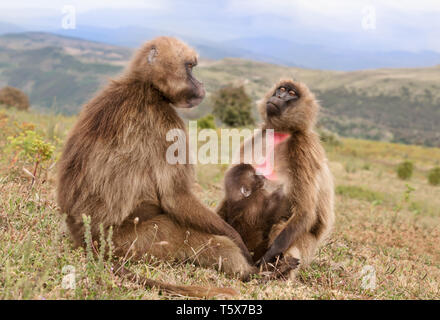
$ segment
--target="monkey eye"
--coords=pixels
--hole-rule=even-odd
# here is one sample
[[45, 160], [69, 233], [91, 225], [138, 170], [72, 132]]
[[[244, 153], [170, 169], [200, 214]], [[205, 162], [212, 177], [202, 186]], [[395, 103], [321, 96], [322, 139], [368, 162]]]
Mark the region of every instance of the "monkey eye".
[[242, 186], [240, 189], [240, 191], [245, 198], [246, 196], [246, 198], [250, 196], [251, 194], [251, 190], [247, 189], [246, 187]]
[[289, 92], [290, 97], [291, 96], [295, 96], [297, 94], [292, 90], [290, 91]]
[[282, 92], [285, 92], [287, 90], [283, 87], [282, 86], [279, 90]]

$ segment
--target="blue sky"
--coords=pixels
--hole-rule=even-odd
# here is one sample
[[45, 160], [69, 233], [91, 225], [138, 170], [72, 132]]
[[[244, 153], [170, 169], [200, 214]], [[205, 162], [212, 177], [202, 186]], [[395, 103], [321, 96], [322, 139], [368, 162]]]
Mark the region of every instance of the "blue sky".
[[[217, 41], [221, 41], [244, 37], [267, 36], [289, 39], [290, 41], [331, 46], [337, 41], [350, 41], [367, 50], [369, 46], [377, 48], [383, 47], [387, 50], [404, 50], [413, 51], [432, 50], [440, 52], [440, 1], [425, 0], [411, 1], [407, 0], [391, 1], [338, 0], [334, 1], [316, 0], [277, 0], [267, 1], [259, 0], [225, 1], [191, 1], [175, 0], [155, 1], [127, 0], [123, 1], [107, 0], [83, 0], [59, 1], [42, 0], [38, 1], [23, 0], [0, 3], [0, 21], [12, 23], [32, 29], [57, 29], [63, 16], [61, 10], [64, 5], [73, 5], [77, 13], [77, 24], [112, 28], [131, 25], [166, 31], [175, 30], [187, 35]], [[375, 28], [366, 30], [362, 25], [366, 8], [373, 8], [375, 15]]]

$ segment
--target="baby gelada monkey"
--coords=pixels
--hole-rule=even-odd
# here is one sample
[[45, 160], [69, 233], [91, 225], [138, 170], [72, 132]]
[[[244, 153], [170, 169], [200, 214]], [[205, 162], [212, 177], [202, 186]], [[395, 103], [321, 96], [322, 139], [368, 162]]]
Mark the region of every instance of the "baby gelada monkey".
[[226, 172], [224, 181], [225, 197], [219, 206], [217, 211], [219, 215], [239, 233], [248, 249], [253, 255], [253, 260], [257, 261], [264, 255], [268, 248], [269, 244], [269, 234], [273, 225], [283, 220], [287, 220], [289, 217], [288, 203], [282, 192], [281, 188], [269, 193], [263, 188], [265, 180], [264, 175], [258, 175], [252, 165], [242, 163], [231, 168]]

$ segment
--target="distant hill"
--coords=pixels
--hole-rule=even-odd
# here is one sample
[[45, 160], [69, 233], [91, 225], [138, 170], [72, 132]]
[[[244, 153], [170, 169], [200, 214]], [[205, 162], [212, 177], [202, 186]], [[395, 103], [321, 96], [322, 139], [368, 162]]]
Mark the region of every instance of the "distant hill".
[[[74, 37], [121, 46], [137, 47], [146, 39], [161, 35], [171, 35], [179, 37], [195, 47], [203, 57], [213, 59], [220, 59], [228, 57], [233, 57], [306, 68], [347, 71], [368, 69], [410, 67], [426, 67], [440, 64], [440, 53], [431, 51], [414, 52], [385, 49], [378, 49], [374, 47], [353, 46], [353, 39], [347, 39], [345, 46], [342, 38], [337, 46], [331, 46], [325, 39], [326, 31], [321, 34], [314, 34], [315, 37], [320, 37], [322, 45], [308, 44], [306, 35], [302, 35], [299, 30], [291, 40], [274, 36], [263, 36], [241, 37], [231, 40], [221, 42], [194, 37], [189, 37], [184, 34], [180, 34], [178, 29], [174, 32], [170, 32], [154, 29], [134, 26], [122, 27], [112, 29], [79, 25], [74, 29], [66, 30], [60, 29], [52, 31], [60, 35]], [[333, 34], [332, 38], [340, 38]]]
[[178, 32], [169, 32], [161, 30], [130, 26], [111, 29], [107, 28], [79, 25], [74, 29], [58, 29], [53, 31], [54, 34], [82, 39], [91, 41], [95, 41], [120, 46], [135, 48], [139, 47], [146, 39], [150, 39], [161, 35], [174, 36], [183, 40], [195, 48], [202, 57], [210, 59], [221, 59], [227, 57], [231, 57], [251, 59], [270, 63], [277, 62], [282, 64], [286, 61], [282, 61], [275, 55], [271, 56], [270, 54], [253, 51], [245, 47], [239, 47], [231, 44], [219, 43], [214, 41], [187, 36]]
[[[291, 41], [274, 37], [256, 37], [252, 38], [241, 38], [225, 42], [223, 46], [229, 46], [241, 49], [245, 49], [257, 56], [264, 56], [272, 57], [279, 64], [284, 64], [290, 66], [297, 66], [316, 69], [339, 70], [349, 71], [356, 70], [384, 68], [415, 67], [425, 67], [440, 64], [440, 53], [431, 51], [417, 52], [395, 51], [387, 51], [359, 49], [341, 48], [337, 49], [322, 45], [314, 45]], [[257, 59], [264, 61], [268, 60]]]
[[0, 86], [9, 85], [20, 88], [29, 95], [32, 105], [38, 109], [55, 108], [63, 113], [70, 114], [77, 113], [81, 104], [93, 94], [104, 81], [121, 71], [125, 63], [131, 56], [131, 50], [124, 48], [71, 38], [62, 37], [43, 33], [20, 33], [0, 36]]
[[0, 35], [2, 34], [13, 33], [24, 32], [25, 30], [25, 29], [10, 23], [0, 22]]
[[[283, 66], [235, 58], [231, 58], [214, 61], [205, 59], [202, 54], [201, 63], [195, 71], [207, 88], [208, 96], [201, 106], [188, 112], [182, 112], [186, 117], [195, 118], [210, 112], [209, 93], [229, 83], [242, 83], [255, 101], [261, 98], [266, 91], [281, 77], [289, 77], [306, 82], [316, 94], [323, 107], [320, 123], [329, 129], [345, 136], [359, 137], [371, 139], [440, 146], [440, 67], [401, 69], [382, 69], [350, 72], [334, 71], [325, 71]], [[132, 49], [45, 33], [23, 33], [0, 36], [0, 86], [9, 85], [17, 87], [25, 91], [30, 97], [33, 108], [39, 110], [55, 110], [67, 114], [77, 113], [84, 102], [88, 100], [108, 79], [120, 73], [132, 54]]]

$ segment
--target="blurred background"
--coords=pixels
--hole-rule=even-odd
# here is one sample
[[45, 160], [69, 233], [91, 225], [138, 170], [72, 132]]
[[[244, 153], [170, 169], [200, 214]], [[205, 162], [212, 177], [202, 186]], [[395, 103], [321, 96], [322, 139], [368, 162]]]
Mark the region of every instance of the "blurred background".
[[[208, 95], [201, 107], [183, 115], [188, 118], [199, 118], [212, 112], [211, 94], [226, 85], [242, 86], [254, 104], [272, 84], [283, 76], [306, 82], [314, 91], [324, 107], [320, 122], [327, 129], [344, 136], [435, 146], [440, 146], [440, 34], [440, 3], [436, 1], [366, 1], [362, 0], [314, 1], [182, 1], [178, 0], [150, 1], [135, 0], [129, 1], [80, 0], [65, 2], [45, 0], [36, 2], [23, 0], [12, 2], [3, 1], [0, 5], [0, 87], [11, 86], [20, 89], [29, 97], [31, 108], [43, 112], [75, 114], [100, 86], [123, 69], [135, 48], [145, 41], [159, 35], [171, 35], [179, 37], [197, 49], [202, 59], [197, 72], [207, 87]], [[258, 120], [257, 112], [252, 108], [252, 116]]]

